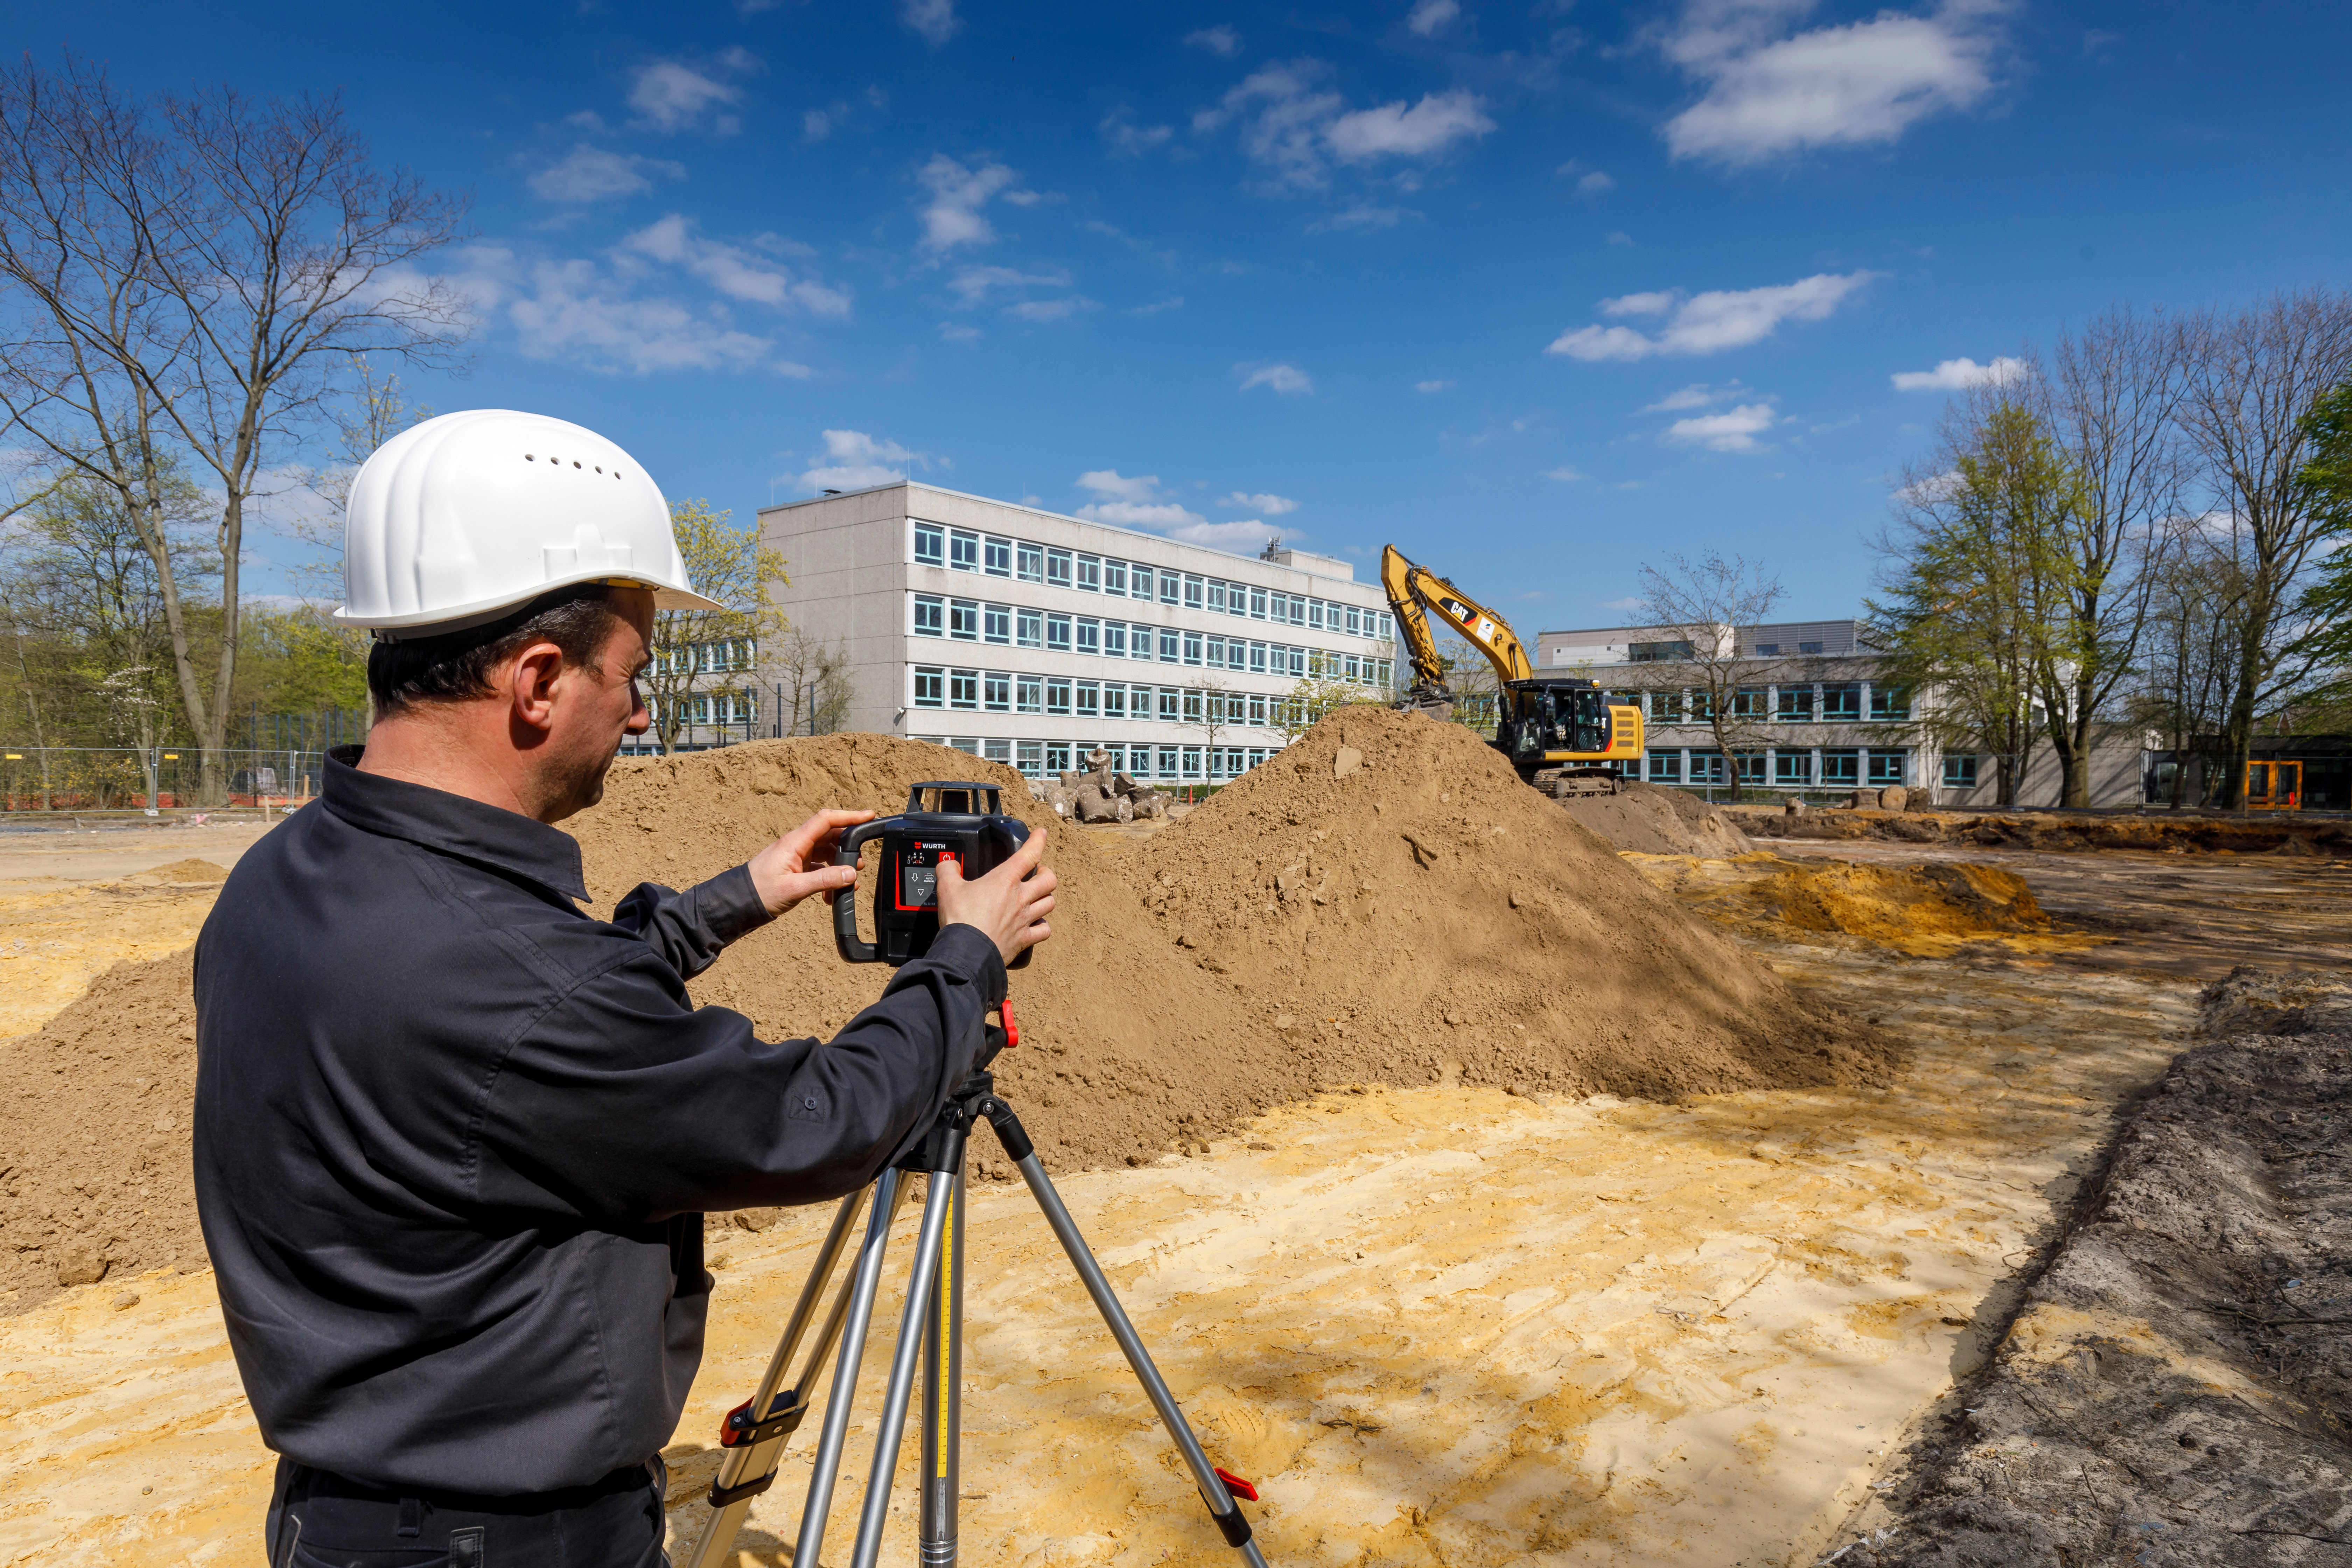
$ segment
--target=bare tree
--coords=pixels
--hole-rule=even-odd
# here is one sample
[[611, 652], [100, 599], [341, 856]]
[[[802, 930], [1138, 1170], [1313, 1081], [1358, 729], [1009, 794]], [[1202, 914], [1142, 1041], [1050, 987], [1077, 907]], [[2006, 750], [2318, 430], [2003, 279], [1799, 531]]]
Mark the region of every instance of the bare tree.
[[781, 552], [759, 543], [757, 528], [730, 528], [728, 510], [712, 510], [703, 500], [672, 502], [672, 526], [689, 579], [698, 592], [727, 607], [720, 609], [657, 610], [655, 618], [652, 664], [641, 679], [654, 710], [654, 733], [664, 753], [674, 749], [698, 696], [728, 704], [755, 689], [761, 647], [781, 635], [785, 620], [770, 597], [770, 585], [789, 584]]
[[[464, 302], [450, 286], [415, 273], [413, 261], [457, 236], [463, 204], [427, 190], [410, 174], [380, 174], [332, 98], [253, 102], [229, 88], [138, 104], [116, 90], [101, 68], [70, 58], [54, 73], [26, 61], [0, 71], [0, 279], [12, 320], [0, 337], [0, 414], [53, 463], [111, 489], [138, 525], [158, 575], [180, 703], [205, 754], [204, 791], [216, 799], [238, 649], [239, 570], [248, 512], [296, 450], [356, 355], [437, 359], [462, 335]], [[166, 542], [159, 479], [177, 454], [219, 492], [212, 548], [221, 563], [216, 658], [207, 677]]]
[[2326, 510], [2301, 477], [2313, 440], [2305, 419], [2325, 395], [2352, 374], [2352, 294], [2313, 289], [2273, 296], [2241, 311], [2200, 315], [2184, 327], [2185, 388], [2179, 413], [2210, 508], [2208, 533], [2231, 565], [2241, 596], [2232, 606], [2228, 694], [2222, 730], [2222, 806], [2240, 805], [2251, 742], [2262, 713], [2294, 691], [2310, 672], [2311, 661], [2292, 653], [2300, 629], [2294, 614], [2303, 580], [2327, 532]]
[[1761, 752], [1770, 739], [1768, 688], [1791, 677], [1793, 665], [1775, 654], [1761, 654], [1748, 633], [1766, 619], [1785, 595], [1780, 582], [1759, 563], [1711, 550], [1695, 562], [1678, 553], [1667, 554], [1662, 565], [1643, 565], [1641, 618], [1657, 633], [1649, 660], [1663, 667], [1653, 674], [1687, 690], [1687, 721], [1706, 725], [1736, 787], [1738, 757]]
[[1201, 717], [1190, 723], [1202, 732], [1206, 748], [1213, 752], [1220, 746], [1220, 738], [1234, 725], [1244, 721], [1244, 714], [1234, 710], [1244, 700], [1234, 692], [1216, 676], [1204, 676], [1195, 683], [1202, 695]]

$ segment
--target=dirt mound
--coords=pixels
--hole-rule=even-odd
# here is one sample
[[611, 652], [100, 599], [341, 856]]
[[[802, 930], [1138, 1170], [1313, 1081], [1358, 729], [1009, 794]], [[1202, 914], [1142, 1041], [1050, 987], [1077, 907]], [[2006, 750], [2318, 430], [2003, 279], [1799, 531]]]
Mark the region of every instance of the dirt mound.
[[190, 858], [150, 868], [121, 879], [121, 885], [152, 887], [187, 885], [217, 885], [225, 882], [229, 873], [227, 868], [205, 859]]
[[2287, 1037], [2316, 1032], [2352, 1033], [2352, 987], [2340, 973], [2325, 973], [2306, 969], [2271, 970], [2242, 963], [2200, 991], [2200, 1018], [2195, 1036], [2200, 1039], [2223, 1039], [2247, 1035]]
[[1923, 937], [1966, 937], [2047, 931], [2052, 924], [2021, 877], [1995, 868], [1946, 863], [1887, 866], [1832, 862], [1793, 866], [1753, 886], [1750, 895], [1770, 906], [1780, 920], [1800, 931], [1844, 932], [1891, 945]]
[[164, 958], [116, 964], [38, 1032], [0, 1046], [0, 1100], [10, 1110], [0, 1129], [0, 1312], [19, 1312], [68, 1285], [166, 1265], [202, 1267], [205, 1256], [194, 1211], [189, 1143], [195, 1060], [192, 948]]
[[1886, 1065], [1882, 1043], [1804, 1005], [1747, 952], [1656, 894], [1605, 842], [1518, 782], [1506, 762], [1465, 730], [1372, 707], [1345, 709], [1136, 850], [1154, 930], [1169, 954], [1222, 977], [1245, 1004], [1273, 1006], [1276, 1048], [1250, 1052], [1248, 1071], [1274, 1078], [1281, 1097], [1349, 1079], [1423, 1082], [1457, 1062], [1464, 1079], [1570, 1091], [1658, 1096], [1832, 1081], [1876, 1073]]
[[1755, 847], [1735, 821], [1687, 791], [1628, 782], [1615, 795], [1575, 797], [1559, 803], [1571, 817], [1621, 850], [1722, 858], [1750, 852]]

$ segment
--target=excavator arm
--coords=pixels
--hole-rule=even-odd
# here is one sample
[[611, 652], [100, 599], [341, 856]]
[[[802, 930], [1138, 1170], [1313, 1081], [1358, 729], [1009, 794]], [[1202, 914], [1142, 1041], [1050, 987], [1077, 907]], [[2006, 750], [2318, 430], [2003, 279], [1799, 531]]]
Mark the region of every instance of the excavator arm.
[[1428, 618], [1429, 611], [1443, 616], [1488, 659], [1502, 685], [1533, 679], [1534, 668], [1526, 650], [1507, 621], [1460, 592], [1449, 581], [1407, 560], [1392, 544], [1383, 547], [1381, 579], [1394, 616], [1402, 629], [1412, 663], [1415, 696], [1451, 697]]

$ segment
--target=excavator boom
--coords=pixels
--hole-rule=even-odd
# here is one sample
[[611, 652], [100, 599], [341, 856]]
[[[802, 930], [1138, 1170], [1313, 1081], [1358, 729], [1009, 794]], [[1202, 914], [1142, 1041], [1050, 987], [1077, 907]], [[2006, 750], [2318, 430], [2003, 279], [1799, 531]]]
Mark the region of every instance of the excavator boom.
[[1444, 689], [1444, 671], [1424, 611], [1442, 615], [1488, 658], [1501, 684], [1533, 679], [1534, 669], [1524, 647], [1507, 621], [1467, 596], [1447, 580], [1409, 561], [1391, 544], [1384, 547], [1381, 564], [1382, 582], [1396, 618], [1404, 630], [1417, 684]]

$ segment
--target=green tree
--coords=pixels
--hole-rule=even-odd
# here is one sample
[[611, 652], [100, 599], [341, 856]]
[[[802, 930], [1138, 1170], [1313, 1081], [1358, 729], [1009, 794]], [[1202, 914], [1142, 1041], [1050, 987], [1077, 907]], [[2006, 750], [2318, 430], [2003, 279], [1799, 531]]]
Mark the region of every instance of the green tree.
[[2310, 452], [2297, 477], [2305, 504], [2315, 520], [2329, 551], [2296, 607], [2306, 625], [2294, 650], [2330, 672], [2331, 695], [2352, 683], [2352, 381], [2347, 381], [2318, 400], [2302, 424]]
[[689, 579], [698, 592], [726, 606], [722, 609], [656, 610], [653, 640], [654, 661], [642, 681], [654, 712], [654, 734], [665, 753], [674, 748], [698, 695], [728, 700], [756, 691], [760, 650], [780, 639], [788, 623], [771, 597], [771, 584], [788, 584], [782, 554], [760, 543], [756, 526], [740, 529], [729, 526], [730, 510], [713, 510], [703, 500], [672, 502], [672, 524]]

